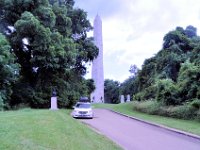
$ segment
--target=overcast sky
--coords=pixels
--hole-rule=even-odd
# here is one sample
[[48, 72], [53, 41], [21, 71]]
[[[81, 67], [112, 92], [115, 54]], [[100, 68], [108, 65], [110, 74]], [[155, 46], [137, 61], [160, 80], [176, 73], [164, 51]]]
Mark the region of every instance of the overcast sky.
[[200, 29], [200, 0], [132, 0], [75, 0], [76, 3], [75, 6], [84, 9], [88, 14], [88, 18], [92, 24], [95, 17], [97, 13], [101, 16], [103, 27], [103, 37], [104, 59], [104, 73], [105, 79], [111, 79], [116, 80], [121, 82], [126, 79], [130, 76], [129, 69], [132, 64], [136, 64], [140, 69], [144, 61], [144, 60], [153, 56], [161, 49], [164, 35], [178, 26], [180, 26], [184, 28], [189, 25], [192, 25], [198, 29]]

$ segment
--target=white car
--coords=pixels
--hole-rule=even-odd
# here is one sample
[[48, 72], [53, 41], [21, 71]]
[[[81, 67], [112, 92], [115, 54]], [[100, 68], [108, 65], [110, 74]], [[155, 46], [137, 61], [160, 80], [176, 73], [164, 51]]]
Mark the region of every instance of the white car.
[[93, 116], [93, 112], [91, 104], [88, 102], [77, 102], [75, 106], [74, 107], [74, 111], [73, 109], [72, 116], [75, 118], [91, 118], [92, 120]]

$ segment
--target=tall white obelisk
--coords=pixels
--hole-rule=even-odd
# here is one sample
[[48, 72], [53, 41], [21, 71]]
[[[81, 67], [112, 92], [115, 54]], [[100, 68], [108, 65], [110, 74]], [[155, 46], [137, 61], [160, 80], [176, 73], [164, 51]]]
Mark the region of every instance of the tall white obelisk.
[[99, 54], [97, 58], [92, 62], [92, 79], [94, 80], [96, 88], [94, 92], [91, 95], [91, 100], [95, 103], [104, 103], [104, 76], [103, 59], [103, 48], [102, 31], [102, 23], [101, 19], [99, 15], [98, 14], [95, 18], [94, 23], [94, 41], [95, 45], [99, 48]]

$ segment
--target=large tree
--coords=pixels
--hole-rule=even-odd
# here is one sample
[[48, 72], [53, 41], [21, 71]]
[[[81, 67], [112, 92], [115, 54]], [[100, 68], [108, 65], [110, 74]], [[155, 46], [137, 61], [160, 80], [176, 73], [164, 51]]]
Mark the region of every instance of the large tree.
[[9, 40], [14, 53], [16, 54], [18, 62], [21, 66], [21, 77], [20, 81], [16, 83], [12, 97], [13, 98], [12, 105], [23, 102], [29, 104], [33, 107], [48, 107], [51, 94], [53, 88], [56, 88], [59, 102], [59, 105], [63, 107], [72, 105], [79, 96], [86, 93], [88, 93], [82, 90], [87, 88], [87, 82], [85, 82], [83, 76], [86, 72], [86, 68], [84, 65], [86, 62], [91, 61], [98, 55], [98, 50], [94, 45], [91, 38], [87, 38], [87, 31], [91, 30], [92, 28], [87, 18], [87, 14], [82, 10], [74, 7], [74, 0], [49, 0], [51, 1], [43, 0], [44, 1], [38, 0], [3, 0], [0, 1], [1, 29], [5, 34]]

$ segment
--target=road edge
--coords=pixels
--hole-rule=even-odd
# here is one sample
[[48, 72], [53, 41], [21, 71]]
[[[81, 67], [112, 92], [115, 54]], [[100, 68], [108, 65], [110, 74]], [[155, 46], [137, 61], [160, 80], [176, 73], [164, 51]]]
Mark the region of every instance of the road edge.
[[147, 121], [131, 116], [124, 114], [120, 112], [118, 112], [114, 110], [106, 108], [102, 108], [108, 110], [115, 113], [129, 118], [132, 119], [148, 124], [154, 126], [170, 131], [183, 135], [199, 140], [200, 140], [200, 136], [190, 133], [183, 131], [173, 128], [162, 125], [155, 123], [154, 123]]
[[85, 122], [81, 121], [81, 123], [85, 125], [91, 129], [93, 131], [102, 136], [106, 138], [112, 142], [114, 143], [112, 144], [115, 144], [118, 148], [123, 149], [123, 146], [117, 143], [107, 136], [100, 131], [98, 129], [91, 125]]

